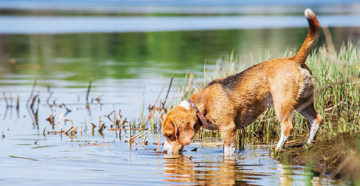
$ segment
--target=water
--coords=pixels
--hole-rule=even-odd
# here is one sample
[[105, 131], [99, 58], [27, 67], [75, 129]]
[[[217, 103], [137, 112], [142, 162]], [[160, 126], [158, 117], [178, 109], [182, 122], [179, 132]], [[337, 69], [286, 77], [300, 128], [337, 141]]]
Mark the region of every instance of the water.
[[[290, 28], [307, 27], [306, 19], [302, 16], [205, 16], [207, 17], [198, 16], [194, 17], [190, 16], [183, 17], [179, 16], [175, 17], [137, 17], [133, 16], [129, 17], [93, 17], [89, 16], [85, 17], [69, 17], [25, 16], [1, 16], [0, 21], [4, 26], [0, 28], [0, 33], [5, 34], [47, 34], [70, 33], [85, 33], [89, 32], [94, 33], [99, 32], [103, 33], [110, 32], [137, 32], [182, 31], [207, 30], [252, 29], [283, 28], [285, 27]], [[360, 15], [349, 15], [343, 16], [338, 15], [334, 16], [319, 16], [319, 21], [323, 24], [332, 27], [359, 27], [360, 23], [356, 20], [360, 20]]]
[[[93, 1], [82, 8], [74, 1], [50, 1], [53, 3], [36, 1], [1, 2], [0, 29], [0, 90], [3, 94], [0, 98], [0, 131], [2, 136], [0, 140], [0, 185], [49, 184], [121, 184], [125, 185], [194, 184], [246, 184], [253, 185], [282, 184], [331, 183], [337, 183], [325, 177], [312, 177], [310, 172], [303, 166], [290, 166], [279, 163], [269, 156], [268, 146], [259, 146], [249, 145], [234, 158], [223, 159], [222, 146], [203, 146], [199, 143], [194, 143], [185, 148], [184, 156], [170, 157], [157, 152], [158, 135], [148, 133], [146, 139], [149, 145], [142, 145], [142, 139], [137, 140], [137, 144], [130, 149], [126, 141], [129, 135], [125, 130], [120, 139], [115, 132], [108, 130], [114, 123], [106, 116], [113, 111], [121, 109], [122, 117], [135, 122], [144, 111], [146, 116], [148, 105], [153, 104], [163, 88], [161, 98], [164, 99], [171, 75], [176, 77], [167, 103], [177, 100], [177, 90], [182, 84], [186, 73], [193, 73], [201, 79], [204, 65], [210, 69], [219, 58], [226, 57], [232, 53], [245, 59], [257, 59], [270, 53], [274, 56], [282, 56], [285, 50], [299, 48], [307, 32], [306, 23], [300, 11], [302, 5], [268, 9], [263, 6], [244, 9], [220, 3], [222, 8], [216, 9], [200, 4], [183, 4], [179, 1], [170, 1], [154, 8], [136, 8], [131, 0], [123, 4], [118, 1], [97, 4]], [[358, 23], [359, 17], [355, 4], [349, 1], [341, 5], [327, 5], [318, 7], [320, 21], [328, 24], [336, 46], [351, 37], [358, 39], [360, 31]], [[33, 119], [26, 106], [35, 79], [34, 95], [40, 95], [38, 126], [33, 123]], [[54, 133], [72, 127], [78, 127], [76, 136], [68, 136]], [[253, 14], [266, 9], [268, 14], [280, 11], [280, 15], [240, 15], [249, 11]], [[86, 109], [86, 96], [89, 79], [94, 80], [89, 94], [90, 108]], [[106, 128], [103, 136], [97, 132], [99, 115]], [[45, 119], [51, 114], [55, 115], [55, 129]], [[94, 137], [91, 134], [91, 122], [96, 125]], [[20, 103], [19, 113], [15, 109], [17, 96]], [[249, 65], [249, 61], [242, 61], [244, 67]], [[171, 14], [177, 15], [156, 15], [152, 13]], [[330, 6], [336, 7], [329, 13]], [[66, 107], [72, 111], [66, 114]], [[324, 42], [324, 38], [320, 38], [320, 43]], [[150, 16], [143, 16], [149, 12]], [[207, 17], [206, 12], [212, 15]]]
[[[131, 151], [126, 143], [108, 142], [102, 142], [104, 139], [97, 139], [101, 142], [87, 142], [94, 140], [88, 137], [84, 139], [79, 138], [70, 143], [68, 137], [53, 136], [34, 138], [30, 135], [16, 139], [5, 140], [0, 147], [1, 153], [0, 157], [2, 165], [0, 169], [2, 173], [1, 179], [2, 185], [47, 184], [101, 184], [141, 185], [145, 183], [148, 185], [171, 184], [243, 184], [249, 185], [284, 184], [302, 184], [311, 181], [311, 172], [304, 172], [303, 167], [282, 165], [270, 158], [268, 148], [260, 146], [248, 146], [235, 157], [228, 159], [223, 159], [221, 147], [202, 147], [197, 143], [185, 148], [185, 156], [174, 157], [159, 154], [154, 151], [157, 147], [153, 145], [141, 146], [135, 146]], [[14, 148], [4, 148], [5, 143], [12, 146]], [[111, 139], [110, 135], [106, 135], [105, 139]], [[197, 152], [191, 152], [193, 148], [197, 148]], [[332, 183], [327, 180], [322, 181], [326, 183]]]

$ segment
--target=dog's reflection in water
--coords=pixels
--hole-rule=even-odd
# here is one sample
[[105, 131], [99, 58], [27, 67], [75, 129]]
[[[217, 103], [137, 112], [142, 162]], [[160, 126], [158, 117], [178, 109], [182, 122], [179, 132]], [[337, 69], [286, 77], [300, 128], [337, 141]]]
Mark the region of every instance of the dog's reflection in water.
[[165, 178], [164, 181], [169, 182], [179, 182], [201, 184], [217, 184], [240, 185], [252, 185], [244, 180], [248, 180], [259, 179], [258, 177], [265, 176], [260, 174], [254, 174], [242, 171], [247, 168], [245, 168], [238, 164], [234, 158], [225, 159], [221, 162], [201, 161], [197, 162], [190, 159], [192, 158], [190, 157], [179, 155], [175, 156], [165, 156], [164, 167], [163, 173]]

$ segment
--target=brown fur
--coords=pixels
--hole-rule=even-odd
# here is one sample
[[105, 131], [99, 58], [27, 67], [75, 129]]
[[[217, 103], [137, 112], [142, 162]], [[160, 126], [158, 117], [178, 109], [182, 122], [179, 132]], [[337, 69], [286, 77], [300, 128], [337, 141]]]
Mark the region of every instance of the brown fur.
[[[291, 121], [291, 116], [294, 108], [310, 120], [315, 118], [319, 125], [322, 121], [322, 117], [316, 113], [313, 104], [313, 91], [314, 87], [313, 78], [309, 69], [305, 64], [306, 59], [311, 50], [317, 42], [319, 30], [319, 23], [315, 15], [310, 11], [312, 14], [305, 13], [309, 23], [309, 32], [302, 46], [298, 52], [294, 57], [274, 59], [257, 64], [240, 73], [210, 82], [205, 88], [201, 89], [190, 98], [197, 106], [209, 123], [219, 129], [221, 135], [224, 143], [224, 147], [231, 146], [234, 142], [236, 128], [242, 128], [252, 123], [262, 113], [270, 106], [274, 106], [277, 117], [281, 124], [282, 133], [287, 137], [291, 134], [293, 127]], [[178, 105], [167, 114], [163, 123], [163, 133], [166, 138], [167, 142], [171, 144], [174, 153], [190, 143], [201, 124], [193, 108], [186, 109]]]

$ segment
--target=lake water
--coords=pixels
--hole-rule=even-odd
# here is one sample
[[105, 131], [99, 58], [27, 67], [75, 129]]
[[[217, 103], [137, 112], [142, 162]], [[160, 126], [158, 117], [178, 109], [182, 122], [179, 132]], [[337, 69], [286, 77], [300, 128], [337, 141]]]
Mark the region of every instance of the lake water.
[[[189, 10], [183, 7], [188, 5], [168, 4], [151, 8], [137, 8], [129, 1], [125, 10], [116, 0], [113, 7], [106, 4], [89, 4], [84, 7], [70, 1], [37, 4], [38, 8], [32, 5], [39, 1], [14, 1], [0, 3], [0, 74], [0, 90], [3, 94], [0, 98], [0, 131], [2, 136], [0, 140], [0, 185], [49, 184], [115, 184], [130, 185], [189, 184], [220, 183], [252, 185], [279, 184], [335, 183], [327, 178], [312, 177], [310, 172], [302, 166], [286, 166], [272, 159], [266, 146], [248, 146], [235, 157], [231, 159], [223, 159], [221, 146], [202, 147], [200, 142], [185, 148], [184, 156], [170, 157], [156, 152], [157, 148], [158, 135], [149, 133], [146, 140], [150, 145], [133, 145], [131, 149], [125, 141], [128, 137], [128, 133], [123, 133], [121, 140], [114, 132], [108, 130], [113, 123], [106, 116], [113, 111], [121, 109], [122, 117], [134, 121], [154, 102], [163, 88], [161, 98], [164, 99], [171, 75], [176, 77], [167, 103], [177, 100], [176, 90], [183, 84], [186, 73], [192, 73], [201, 79], [204, 65], [210, 69], [219, 58], [227, 57], [232, 53], [243, 58], [254, 59], [261, 58], [269, 53], [273, 56], [282, 56], [285, 50], [299, 48], [307, 32], [307, 23], [299, 10], [303, 7], [293, 6], [269, 9], [265, 15], [254, 15], [267, 7], [256, 6], [248, 15], [248, 10], [221, 4], [220, 10], [209, 7], [201, 8], [202, 4], [191, 5]], [[358, 39], [360, 31], [359, 24], [360, 16], [355, 7], [359, 6], [347, 0], [344, 5], [332, 5], [338, 8], [331, 9], [330, 5], [318, 7], [320, 22], [329, 25], [336, 46], [351, 37]], [[38, 125], [34, 125], [32, 117], [25, 106], [30, 95], [34, 79], [36, 83], [33, 94], [40, 97]], [[101, 136], [95, 128], [95, 134], [91, 135], [91, 122], [98, 126], [98, 116], [107, 127]], [[72, 126], [79, 127], [77, 136], [55, 135], [55, 131], [68, 130]], [[93, 80], [89, 98], [91, 103], [90, 110], [86, 109], [86, 96], [89, 79]], [[46, 119], [51, 114], [55, 115], [55, 125], [54, 130]], [[16, 100], [19, 96], [19, 112], [16, 111]], [[249, 65], [249, 61], [243, 61], [244, 67]], [[65, 115], [66, 107], [72, 111]], [[322, 36], [319, 43], [325, 42]], [[103, 7], [94, 11], [94, 7]], [[197, 147], [197, 152], [190, 151]], [[118, 8], [114, 13], [114, 6]]]

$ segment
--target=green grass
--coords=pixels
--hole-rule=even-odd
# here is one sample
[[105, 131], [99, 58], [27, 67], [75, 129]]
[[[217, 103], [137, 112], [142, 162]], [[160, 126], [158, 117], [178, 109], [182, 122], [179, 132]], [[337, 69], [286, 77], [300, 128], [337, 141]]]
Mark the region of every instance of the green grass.
[[[318, 135], [325, 135], [329, 137], [345, 132], [352, 134], [359, 133], [360, 124], [360, 55], [358, 46], [354, 41], [350, 40], [341, 46], [336, 53], [329, 53], [325, 45], [321, 46], [307, 58], [306, 63], [312, 72], [315, 79], [315, 109], [325, 118], [320, 128]], [[251, 56], [235, 57], [231, 54], [228, 58], [220, 59], [212, 69], [204, 68], [203, 79], [195, 78], [190, 74], [185, 78], [185, 82], [183, 86], [179, 91], [179, 99], [174, 101], [174, 105], [178, 103], [182, 100], [187, 99], [198, 90], [214, 79], [223, 77], [243, 71], [248, 67], [259, 62], [275, 58], [280, 56], [271, 56], [269, 52], [261, 58], [256, 59]], [[245, 139], [249, 142], [258, 143], [272, 143], [277, 140], [280, 129], [279, 123], [276, 119], [273, 109], [268, 109], [265, 113], [260, 116], [254, 123], [236, 133], [243, 136], [237, 139]], [[292, 136], [303, 136], [308, 134], [309, 128], [308, 121], [295, 111], [292, 119], [294, 128]], [[211, 132], [202, 129], [202, 133], [197, 136], [208, 137], [215, 136], [219, 139], [219, 135], [215, 135]], [[296, 50], [287, 50], [282, 57], [294, 56]], [[246, 63], [241, 62], [246, 59]]]

